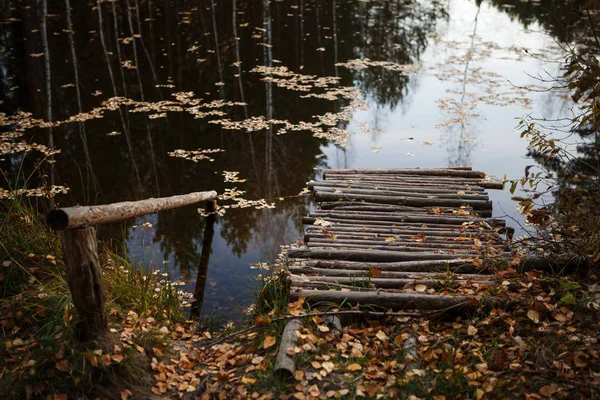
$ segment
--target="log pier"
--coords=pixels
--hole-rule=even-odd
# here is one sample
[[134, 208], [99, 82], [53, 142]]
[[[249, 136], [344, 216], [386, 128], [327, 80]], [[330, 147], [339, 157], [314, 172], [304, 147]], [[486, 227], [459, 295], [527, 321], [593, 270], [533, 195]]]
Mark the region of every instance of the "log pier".
[[[426, 169], [352, 169], [324, 171], [322, 181], [307, 183], [320, 206], [302, 220], [305, 227], [304, 245], [291, 247], [287, 253], [291, 302], [303, 297], [313, 304], [331, 303], [373, 307], [388, 310], [416, 309], [421, 310], [435, 310], [473, 302], [471, 296], [464, 293], [475, 293], [497, 284], [495, 276], [487, 267], [511, 256], [505, 235], [511, 233], [504, 220], [493, 218], [492, 204], [486, 189], [502, 189], [503, 185], [479, 171], [473, 171], [471, 167]], [[462, 287], [473, 288], [464, 292], [454, 290]]]

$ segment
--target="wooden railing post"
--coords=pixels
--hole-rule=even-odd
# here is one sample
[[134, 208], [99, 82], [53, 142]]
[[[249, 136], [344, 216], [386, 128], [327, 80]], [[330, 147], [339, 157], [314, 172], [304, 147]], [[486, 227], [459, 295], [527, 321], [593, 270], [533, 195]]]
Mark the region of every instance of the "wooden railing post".
[[102, 280], [102, 272], [97, 250], [97, 241], [94, 227], [79, 228], [67, 230], [62, 233], [62, 239], [67, 281], [78, 316], [76, 328], [80, 340], [88, 340], [102, 336], [107, 330], [106, 305], [106, 298]]

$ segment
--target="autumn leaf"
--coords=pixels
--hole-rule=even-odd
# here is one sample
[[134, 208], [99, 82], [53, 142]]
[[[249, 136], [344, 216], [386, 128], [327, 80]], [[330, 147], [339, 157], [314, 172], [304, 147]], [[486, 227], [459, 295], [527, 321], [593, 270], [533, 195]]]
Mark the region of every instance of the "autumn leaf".
[[71, 372], [72, 368], [68, 361], [69, 360], [64, 359], [55, 363], [55, 368], [60, 371], [65, 372]]
[[302, 381], [304, 378], [304, 372], [301, 370], [296, 370], [296, 372], [294, 374], [294, 379], [298, 381]]
[[123, 362], [124, 356], [121, 354], [115, 354], [110, 358], [114, 361], [118, 363], [120, 363], [122, 360]]
[[248, 376], [243, 376], [241, 379], [241, 383], [246, 384], [254, 384], [256, 381], [256, 379], [247, 377]]
[[472, 325], [469, 325], [467, 329], [467, 332], [469, 336], [473, 336], [477, 334], [478, 331], [479, 330]]
[[427, 289], [426, 285], [422, 284], [417, 284], [415, 287], [415, 291], [420, 292], [425, 292], [426, 288]]
[[334, 363], [329, 361], [327, 361], [322, 363], [322, 368], [326, 370], [329, 374], [330, 373], [334, 370]]
[[539, 323], [540, 317], [538, 311], [531, 309], [530, 309], [527, 314], [527, 317], [535, 323]]
[[551, 397], [556, 393], [560, 391], [561, 389], [559, 385], [554, 382], [550, 384], [542, 387], [539, 391], [540, 394], [547, 397]]
[[126, 389], [120, 393], [121, 400], [127, 400], [132, 394], [132, 392], [130, 390]]
[[276, 342], [276, 338], [272, 336], [266, 336], [263, 343], [263, 348], [266, 349], [272, 347]]
[[362, 369], [362, 367], [361, 365], [357, 363], [354, 363], [347, 366], [346, 370], [351, 371], [358, 371]]
[[382, 271], [379, 269], [375, 268], [371, 268], [369, 271], [369, 276], [372, 278], [378, 278], [380, 276]]
[[483, 261], [478, 257], [476, 257], [472, 262], [474, 266], [479, 268], [483, 266]]
[[383, 342], [384, 341], [386, 341], [390, 338], [381, 330], [379, 330], [376, 334], [375, 336], [380, 340]]

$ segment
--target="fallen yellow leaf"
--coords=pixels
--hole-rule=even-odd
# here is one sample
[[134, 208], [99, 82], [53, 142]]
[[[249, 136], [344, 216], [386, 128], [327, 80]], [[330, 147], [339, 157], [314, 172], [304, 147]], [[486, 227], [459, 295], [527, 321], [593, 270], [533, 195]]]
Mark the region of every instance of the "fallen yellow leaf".
[[263, 348], [266, 349], [272, 347], [276, 342], [276, 338], [272, 336], [266, 336], [263, 343]]
[[536, 310], [530, 309], [527, 314], [527, 317], [535, 323], [539, 323], [539, 318], [540, 318], [539, 314]]
[[357, 363], [353, 363], [353, 364], [348, 365], [346, 369], [349, 371], [358, 371], [362, 369], [362, 367], [361, 365]]

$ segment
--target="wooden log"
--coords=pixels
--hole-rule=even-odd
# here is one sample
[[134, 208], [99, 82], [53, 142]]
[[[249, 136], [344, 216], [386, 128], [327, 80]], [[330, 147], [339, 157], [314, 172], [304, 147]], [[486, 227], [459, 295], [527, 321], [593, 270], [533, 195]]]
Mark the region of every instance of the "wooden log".
[[[385, 289], [386, 293], [406, 293], [405, 287], [409, 285], [425, 285], [429, 290], [434, 286], [439, 286], [439, 282], [428, 280], [402, 279], [393, 279], [343, 278], [339, 278], [331, 282], [318, 279], [304, 280], [290, 280], [290, 291], [307, 289], [328, 290], [343, 290], [341, 289], [356, 291], [371, 291], [381, 289]], [[467, 285], [490, 286], [496, 286], [496, 283], [488, 281], [481, 282], [471, 281], [463, 281], [458, 284]]]
[[317, 268], [306, 266], [290, 266], [291, 279], [300, 280], [294, 276], [306, 275], [307, 280], [316, 280], [331, 281], [330, 278], [367, 278], [371, 276], [373, 270], [377, 271], [377, 279], [393, 279], [416, 280], [443, 280], [452, 279], [456, 280], [483, 281], [495, 281], [495, 275], [475, 274], [466, 274], [454, 273], [449, 271], [441, 273], [439, 272], [421, 272], [399, 271], [383, 271], [377, 268], [373, 268], [360, 270], [342, 269]]
[[105, 223], [121, 221], [129, 218], [158, 212], [200, 202], [206, 200], [214, 200], [218, 194], [214, 191], [196, 192], [184, 195], [180, 195], [169, 197], [128, 202], [124, 202], [105, 205], [89, 206], [79, 206], [52, 210], [47, 216], [47, 223], [52, 229], [57, 230], [72, 229], [85, 226], [90, 226]]
[[462, 259], [449, 259], [393, 262], [371, 262], [323, 259], [297, 259], [289, 258], [290, 265], [289, 268], [313, 268], [307, 271], [315, 270], [324, 275], [329, 275], [320, 269], [332, 269], [364, 271], [365, 270], [377, 269], [383, 272], [399, 272], [422, 273], [437, 271], [450, 271], [464, 273], [475, 271], [476, 267], [469, 261]]
[[504, 186], [502, 182], [487, 181], [464, 178], [460, 179], [444, 178], [413, 177], [401, 176], [385, 176], [387, 177], [376, 176], [370, 177], [366, 175], [351, 175], [347, 176], [339, 175], [332, 175], [327, 178], [338, 181], [345, 180], [363, 182], [392, 184], [397, 183], [414, 186], [422, 186], [442, 188], [447, 187], [451, 187], [464, 190], [493, 189], [498, 189], [502, 190]]
[[348, 207], [360, 207], [364, 209], [375, 208], [381, 211], [395, 211], [415, 213], [429, 213], [429, 208], [401, 206], [382, 204], [368, 202], [350, 201], [335, 201], [331, 202], [321, 202], [319, 210], [340, 209]]
[[[383, 211], [372, 211], [352, 210], [354, 211], [332, 209], [330, 210], [316, 209], [309, 214], [309, 216], [329, 216], [333, 217], [346, 216], [354, 216], [365, 215], [371, 217], [392, 216], [410, 216], [415, 214], [414, 212], [400, 211], [391, 211], [387, 210]], [[475, 220], [480, 219], [477, 215], [471, 214], [464, 210], [463, 213], [447, 213], [443, 214], [431, 213], [426, 214], [418, 213], [416, 215], [419, 217], [430, 217], [453, 218], [459, 220]]]
[[[463, 185], [455, 189], [442, 187], [438, 188], [435, 186], [428, 185], [418, 186], [411, 186], [398, 182], [393, 182], [381, 184], [359, 181], [342, 180], [338, 181], [334, 180], [326, 180], [324, 181], [311, 181], [307, 183], [308, 188], [312, 190], [315, 187], [348, 188], [376, 189], [387, 190], [397, 190], [408, 191], [417, 193], [446, 194], [455, 194], [457, 191], [464, 190]], [[486, 193], [483, 188], [479, 187], [480, 188], [473, 188], [464, 192], [468, 194], [482, 194]]]
[[[375, 220], [361, 220], [359, 221], [346, 218], [341, 218], [325, 217], [326, 221], [332, 223], [332, 226], [353, 226], [358, 228], [367, 227], [392, 227], [396, 229], [401, 228], [406, 228], [410, 227], [417, 228], [426, 228], [431, 230], [436, 229], [442, 230], [459, 229], [474, 229], [484, 223], [492, 226], [496, 223], [505, 223], [501, 220], [487, 219], [478, 219], [473, 221], [473, 227], [469, 228], [469, 225], [457, 224], [434, 223], [427, 221], [419, 221], [413, 222], [397, 221]], [[304, 225], [311, 225], [315, 223], [317, 217], [303, 217], [302, 220]]]
[[393, 181], [407, 182], [424, 183], [428, 183], [432, 185], [445, 184], [477, 185], [484, 180], [478, 178], [456, 177], [421, 176], [418, 176], [402, 174], [386, 174], [382, 175], [360, 174], [349, 174], [345, 175], [341, 174], [329, 174], [325, 180], [329, 179], [333, 180], [356, 179], [367, 181], [378, 181], [382, 180]]
[[472, 216], [451, 217], [447, 216], [417, 215], [394, 213], [379, 213], [373, 212], [366, 214], [358, 212], [350, 212], [346, 213], [340, 212], [335, 212], [335, 210], [329, 210], [325, 212], [311, 213], [310, 217], [303, 217], [303, 224], [313, 224], [317, 217], [330, 221], [337, 221], [354, 222], [357, 226], [366, 221], [370, 224], [400, 224], [415, 223], [428, 225], [433, 224], [436, 226], [452, 225], [461, 226], [466, 222], [478, 223], [479, 221], [484, 222], [491, 226], [504, 226], [505, 221], [497, 219], [483, 219]]
[[[451, 244], [455, 243], [462, 244], [474, 244], [476, 239], [485, 242], [491, 241], [495, 244], [499, 244], [503, 242], [499, 237], [485, 238], [484, 235], [469, 235], [461, 236], [457, 234], [452, 236], [420, 235], [416, 237], [415, 234], [398, 234], [388, 231], [383, 234], [357, 231], [348, 232], [338, 231], [336, 232], [329, 230], [326, 235], [322, 230], [311, 230], [306, 233], [304, 237], [304, 242], [307, 243], [314, 239], [323, 239], [327, 238], [344, 240], [345, 239], [370, 239], [376, 241], [384, 241], [389, 237], [393, 237], [400, 242], [414, 242]], [[333, 234], [336, 238], [332, 237]]]
[[453, 193], [429, 193], [413, 192], [406, 190], [399, 190], [381, 189], [373, 188], [369, 189], [355, 188], [344, 188], [321, 186], [314, 186], [313, 188], [314, 192], [335, 193], [343, 197], [342, 195], [358, 195], [362, 194], [384, 196], [400, 197], [404, 196], [418, 198], [452, 199], [481, 200], [487, 201], [490, 198], [485, 194], [458, 194], [459, 190]]
[[[354, 285], [366, 287], [370, 285], [380, 288], [398, 289], [411, 284], [420, 284], [430, 287], [443, 279], [444, 280], [450, 278], [446, 275], [437, 279], [429, 278], [407, 278], [385, 277], [373, 278], [367, 275], [363, 276], [357, 275], [341, 276], [341, 274], [336, 276], [306, 276], [294, 275], [290, 276], [290, 281], [295, 285], [302, 283], [312, 283], [316, 282], [331, 283], [337, 283], [350, 286]], [[480, 285], [488, 285], [492, 286], [498, 283], [491, 274], [485, 277], [491, 279], [475, 280], [469, 280], [462, 279], [460, 284], [467, 283], [474, 283]]]
[[[388, 205], [376, 205], [378, 204], [371, 205], [360, 202], [324, 202], [320, 204], [320, 210], [331, 210], [333, 209], [343, 211], [383, 211], [396, 212], [409, 211], [414, 214], [434, 214], [431, 208], [414, 208], [416, 210], [406, 210], [406, 208], [413, 209], [412, 207], [407, 207]], [[459, 208], [445, 208], [441, 213], [448, 215], [454, 215], [453, 211], [463, 210], [480, 217], [488, 218], [493, 216], [492, 210], [479, 210], [475, 211], [469, 207]], [[347, 203], [348, 205], [340, 204], [342, 203]]]
[[283, 332], [279, 349], [274, 366], [274, 370], [278, 375], [283, 376], [290, 377], [294, 376], [296, 370], [295, 355], [289, 355], [287, 352], [288, 349], [292, 349], [296, 347], [298, 342], [297, 331], [301, 330], [302, 324], [299, 319], [291, 319], [286, 325]]
[[424, 193], [455, 193], [461, 190], [471, 194], [486, 193], [483, 187], [463, 185], [446, 185], [417, 182], [413, 184], [399, 181], [382, 180], [372, 181], [349, 179], [336, 180], [311, 181], [307, 184], [309, 188], [316, 186], [347, 187], [353, 187], [370, 189], [375, 187], [385, 189], [409, 190], [413, 192]]
[[433, 260], [445, 260], [461, 257], [457, 254], [442, 254], [434, 252], [413, 252], [379, 251], [351, 250], [327, 249], [321, 249], [304, 247], [302, 248], [294, 248], [288, 249], [287, 253], [288, 257], [295, 258], [312, 258], [331, 259], [355, 261], [387, 262], [400, 261]]
[[499, 239], [498, 233], [494, 230], [466, 229], [460, 225], [460, 227], [446, 226], [446, 228], [436, 228], [417, 226], [387, 226], [359, 224], [349, 224], [337, 223], [329, 227], [325, 227], [312, 225], [307, 225], [304, 227], [308, 234], [323, 232], [324, 230], [330, 233], [342, 233], [379, 234], [388, 234], [412, 236], [419, 233], [423, 233], [427, 237], [475, 237], [481, 240], [490, 239]]
[[338, 304], [347, 303], [361, 305], [361, 306], [374, 305], [382, 306], [387, 309], [405, 309], [438, 310], [443, 309], [458, 305], [463, 303], [467, 304], [468, 297], [461, 296], [415, 294], [376, 292], [353, 292], [333, 291], [311, 290], [292, 290], [290, 293], [291, 300], [296, 300], [304, 296], [311, 305], [320, 302], [329, 302]]
[[325, 192], [314, 192], [314, 199], [319, 202], [324, 201], [336, 201], [339, 199], [345, 200], [366, 201], [383, 204], [389, 204], [402, 206], [423, 207], [459, 207], [465, 205], [469, 206], [476, 210], [483, 209], [492, 209], [492, 202], [488, 200], [435, 199], [429, 198], [412, 197], [404, 196], [388, 196], [353, 193], [343, 193], [341, 194]]
[[[306, 246], [310, 249], [342, 249], [353, 250], [376, 251], [405, 252], [415, 254], [436, 250], [442, 254], [454, 254], [465, 257], [482, 257], [486, 254], [489, 254], [490, 249], [476, 249], [460, 248], [440, 249], [412, 246], [402, 246], [398, 247], [379, 245], [373, 245], [325, 243], [313, 243]], [[511, 254], [508, 252], [503, 252], [496, 249], [491, 249], [494, 250], [494, 255], [506, 255]]]
[[476, 251], [478, 247], [483, 251], [484, 247], [500, 249], [508, 251], [505, 245], [495, 244], [483, 246], [477, 246], [473, 243], [466, 243], [456, 241], [452, 243], [435, 242], [435, 243], [428, 242], [406, 241], [402, 241], [398, 240], [393, 242], [391, 241], [367, 239], [344, 239], [339, 237], [335, 239], [329, 238], [314, 238], [305, 242], [311, 247], [354, 247], [359, 244], [362, 248], [393, 249], [399, 250], [416, 249], [413, 251], [422, 251], [425, 249], [436, 249], [465, 250], [471, 250]]
[[445, 168], [425, 169], [417, 168], [411, 169], [407, 168], [397, 169], [392, 168], [388, 169], [345, 169], [323, 170], [323, 176], [325, 177], [330, 174], [332, 175], [353, 174], [373, 174], [377, 175], [396, 174], [400, 174], [424, 176], [450, 176], [474, 178], [485, 178], [486, 176], [485, 172], [467, 170], [451, 169]]
[[68, 230], [62, 233], [63, 254], [66, 268], [66, 278], [77, 314], [76, 330], [79, 340], [84, 341], [100, 338], [107, 332], [106, 299], [102, 278], [102, 272], [97, 250], [97, 244], [95, 228], [91, 227]]

